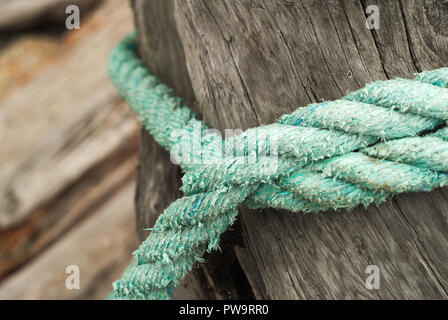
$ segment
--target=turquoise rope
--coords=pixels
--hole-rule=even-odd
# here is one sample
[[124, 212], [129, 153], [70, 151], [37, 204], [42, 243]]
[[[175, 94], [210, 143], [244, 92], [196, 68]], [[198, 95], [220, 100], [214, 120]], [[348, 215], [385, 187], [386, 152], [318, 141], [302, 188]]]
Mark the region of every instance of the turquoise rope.
[[[181, 99], [172, 96], [172, 91], [150, 74], [136, 57], [135, 33], [126, 37], [111, 53], [108, 66], [111, 79], [123, 97], [137, 113], [145, 129], [168, 151], [179, 146], [179, 140], [170, 138], [174, 131], [183, 130], [182, 140], [188, 146], [197, 145], [202, 152], [190, 147], [183, 153], [192, 161], [179, 163], [184, 171], [182, 191], [186, 195], [171, 204], [159, 217], [149, 236], [134, 253], [134, 262], [114, 284], [114, 299], [169, 299], [171, 291], [195, 264], [203, 261], [202, 257], [205, 252], [219, 248], [219, 237], [236, 220], [239, 205], [245, 204], [251, 208], [279, 208], [297, 212], [314, 212], [332, 209], [352, 209], [360, 205], [367, 206], [372, 203], [380, 203], [398, 193], [414, 191], [427, 191], [448, 185], [448, 68], [419, 73], [413, 80], [399, 79], [375, 82], [339, 100], [312, 104], [280, 118], [276, 123], [247, 130], [240, 135], [218, 142], [222, 148], [232, 150], [231, 156], [218, 159], [208, 156], [217, 144], [210, 139], [198, 139], [194, 133], [196, 127], [202, 135], [208, 128], [183, 103]], [[274, 172], [266, 171], [274, 159], [250, 153], [251, 148], [270, 141], [276, 141], [278, 155]], [[251, 156], [255, 156], [257, 161], [246, 161]]]

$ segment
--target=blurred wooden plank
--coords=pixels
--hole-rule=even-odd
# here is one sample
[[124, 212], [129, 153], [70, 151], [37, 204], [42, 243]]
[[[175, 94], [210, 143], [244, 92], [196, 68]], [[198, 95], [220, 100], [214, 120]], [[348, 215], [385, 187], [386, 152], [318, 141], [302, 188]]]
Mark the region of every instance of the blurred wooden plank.
[[73, 114], [68, 123], [63, 123], [54, 129], [37, 147], [24, 158], [19, 160], [3, 177], [0, 187], [2, 196], [1, 207], [4, 214], [0, 216], [0, 224], [4, 225], [21, 218], [36, 209], [43, 204], [50, 202], [63, 189], [77, 180], [88, 170], [112, 155], [117, 148], [132, 137], [135, 142], [133, 152], [137, 151], [137, 133], [139, 127], [135, 118], [126, 105], [120, 104], [110, 87], [105, 90], [98, 90], [99, 97], [92, 101], [91, 109], [81, 114]]
[[0, 43], [0, 97], [8, 93], [8, 89], [18, 86], [28, 80], [32, 78], [36, 71], [56, 54], [60, 41], [58, 38], [44, 34], [36, 35], [25, 34], [18, 37], [13, 40], [8, 42], [3, 47]]
[[77, 228], [77, 224], [90, 216], [95, 214], [100, 206], [114, 197], [119, 190], [130, 181], [135, 181], [135, 175], [137, 164], [136, 150], [138, 145], [136, 139], [124, 140], [120, 147], [109, 157], [83, 174], [81, 178], [72, 185], [60, 191], [59, 195], [48, 204], [33, 212], [24, 223], [0, 233], [0, 280], [26, 264], [30, 260], [41, 253], [49, 246], [62, 238], [66, 232], [73, 228]]
[[[76, 229], [69, 233], [37, 259], [0, 284], [0, 299], [81, 299], [104, 298], [112, 289], [112, 282], [118, 278], [131, 261], [131, 253], [136, 246], [134, 207], [133, 202], [134, 196], [134, 183], [128, 183], [116, 196], [111, 198], [96, 214], [85, 221]], [[68, 290], [65, 285], [66, 277], [65, 270], [68, 265], [75, 265], [79, 267], [80, 273], [80, 290]]]
[[11, 227], [23, 221], [34, 211], [52, 200], [62, 190], [82, 177], [83, 173], [106, 159], [124, 141], [136, 136], [138, 125], [131, 111], [120, 105], [121, 99], [108, 78], [106, 64], [109, 52], [118, 41], [133, 28], [131, 13], [127, 3], [119, 0], [111, 0], [104, 3], [86, 22], [81, 30], [69, 32], [61, 47], [61, 54], [55, 62], [37, 74], [34, 79], [0, 100], [0, 135], [2, 139], [2, 147], [0, 151], [0, 229]]
[[[58, 42], [58, 55], [30, 75], [27, 81], [14, 83], [0, 95], [0, 135], [2, 139], [0, 154], [0, 221], [7, 221], [0, 228], [0, 280], [13, 273], [33, 259], [40, 259], [40, 255], [53, 244], [64, 239], [64, 235], [71, 230], [76, 230], [79, 224], [97, 213], [99, 207], [112, 200], [123, 186], [134, 180], [137, 162], [139, 124], [126, 104], [122, 102], [116, 90], [111, 84], [106, 71], [107, 56], [114, 45], [132, 29], [132, 18], [127, 3], [117, 0], [107, 1], [84, 22], [81, 30], [66, 33]], [[108, 267], [108, 272], [116, 275], [103, 281], [109, 284], [119, 276], [114, 266], [121, 267], [121, 262]], [[23, 51], [18, 59], [25, 62], [31, 56]], [[89, 297], [98, 297], [92, 282]]]
[[66, 7], [72, 4], [80, 6], [80, 12], [83, 14], [96, 5], [100, 1], [96, 0], [24, 0], [0, 0], [0, 30], [18, 29], [32, 26], [42, 21], [58, 21], [62, 22], [62, 26], [65, 26], [64, 20], [67, 15], [65, 12]]

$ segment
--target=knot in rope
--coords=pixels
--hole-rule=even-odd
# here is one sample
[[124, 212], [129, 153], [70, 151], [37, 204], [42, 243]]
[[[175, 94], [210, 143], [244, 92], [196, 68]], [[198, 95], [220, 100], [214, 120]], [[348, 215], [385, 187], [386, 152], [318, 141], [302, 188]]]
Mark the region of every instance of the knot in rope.
[[[182, 190], [185, 196], [170, 204], [159, 217], [147, 239], [136, 249], [134, 262], [114, 285], [114, 299], [168, 299], [173, 288], [197, 262], [202, 262], [205, 251], [219, 249], [219, 237], [236, 219], [239, 206], [244, 204], [250, 208], [275, 208], [298, 212], [313, 212], [353, 208], [381, 202], [398, 193], [416, 191], [427, 191], [448, 185], [448, 67], [419, 73], [412, 80], [398, 79], [369, 83], [365, 87], [338, 100], [315, 103], [283, 116], [272, 124], [246, 130], [241, 134], [224, 140], [204, 138], [203, 132], [208, 129], [183, 103], [181, 99], [172, 96], [172, 91], [149, 74], [136, 55], [135, 32], [124, 39], [111, 53], [108, 66], [111, 79], [123, 97], [137, 113], [145, 129], [168, 151], [178, 148], [180, 144], [199, 147], [200, 152], [190, 147], [182, 149], [182, 158], [190, 161], [179, 161], [184, 173]], [[173, 138], [173, 133], [180, 131], [182, 143]], [[215, 153], [231, 148], [231, 152], [219, 157]], [[260, 147], [268, 150], [267, 155], [260, 155]], [[199, 128], [199, 139], [195, 134], [195, 128]]]

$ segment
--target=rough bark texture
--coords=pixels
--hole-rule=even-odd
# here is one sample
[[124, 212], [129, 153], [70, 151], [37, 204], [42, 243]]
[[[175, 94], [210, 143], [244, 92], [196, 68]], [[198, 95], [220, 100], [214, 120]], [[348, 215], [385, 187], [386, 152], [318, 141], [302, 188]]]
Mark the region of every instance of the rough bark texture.
[[[366, 29], [365, 7], [372, 3], [356, 0], [309, 1], [239, 0], [232, 1], [172, 0], [134, 0], [133, 5], [141, 55], [149, 69], [184, 98], [194, 110], [201, 114], [208, 125], [221, 130], [228, 128], [247, 128], [270, 123], [283, 114], [321, 99], [330, 100], [340, 98], [349, 90], [355, 90], [374, 80], [412, 76], [414, 72], [446, 66], [448, 53], [448, 5], [443, 0], [407, 1], [374, 1], [380, 10], [380, 30]], [[257, 212], [242, 208], [240, 212], [240, 227], [223, 238], [226, 249], [219, 260], [213, 253], [204, 267], [186, 280], [196, 284], [194, 297], [237, 298], [241, 296], [276, 299], [390, 299], [403, 298], [448, 299], [448, 188], [429, 193], [404, 194], [378, 207], [372, 205], [367, 210], [359, 209], [352, 212], [329, 212], [304, 216], [268, 209]], [[148, 227], [162, 210], [178, 195], [179, 173], [170, 162], [167, 153], [161, 150], [147, 134], [142, 132], [137, 198], [138, 228]], [[377, 265], [381, 272], [381, 289], [369, 291], [365, 286], [367, 265]], [[231, 268], [222, 268], [217, 261], [230, 261]], [[226, 297], [222, 292], [232, 292]]]

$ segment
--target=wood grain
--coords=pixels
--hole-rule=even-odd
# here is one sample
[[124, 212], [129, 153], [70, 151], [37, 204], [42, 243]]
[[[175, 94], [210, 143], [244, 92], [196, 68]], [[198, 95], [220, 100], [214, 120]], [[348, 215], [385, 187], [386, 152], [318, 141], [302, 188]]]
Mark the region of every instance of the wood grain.
[[[59, 43], [58, 38], [47, 35], [26, 35], [17, 36], [13, 41], [9, 41], [3, 37], [0, 37], [0, 97], [5, 94], [9, 94], [9, 89], [23, 84], [32, 78], [34, 74], [51, 61], [56, 55], [58, 51]], [[1, 43], [3, 39], [4, 44]]]
[[9, 227], [22, 221], [37, 207], [55, 196], [57, 192], [80, 177], [84, 171], [101, 161], [116, 149], [123, 141], [136, 134], [138, 125], [133, 113], [123, 104], [117, 92], [109, 80], [106, 68], [107, 56], [115, 44], [132, 29], [132, 20], [126, 4], [119, 6], [112, 0], [80, 30], [69, 33], [62, 44], [58, 58], [30, 81], [6, 95], [0, 101], [0, 134], [2, 138], [2, 147], [0, 151], [0, 229]]
[[68, 15], [65, 12], [66, 7], [70, 5], [76, 5], [80, 8], [80, 12], [83, 16], [91, 9], [97, 5], [100, 1], [90, 0], [41, 0], [37, 1], [21, 0], [0, 0], [0, 30], [16, 30], [31, 27], [43, 22], [57, 22], [61, 23], [61, 30], [65, 25], [65, 20]]
[[[156, 18], [148, 7], [134, 8], [143, 58], [157, 66], [159, 57], [164, 54], [166, 47], [148, 45], [153, 39], [167, 35], [172, 47], [182, 48], [183, 52], [176, 53], [180, 58], [172, 60], [170, 68], [181, 79], [190, 79], [193, 92], [186, 95], [195, 98], [194, 109], [200, 112], [209, 126], [222, 130], [228, 128], [247, 128], [271, 122], [281, 115], [314, 101], [335, 99], [374, 80], [410, 76], [417, 71], [447, 66], [448, 30], [445, 22], [448, 10], [444, 2], [438, 0], [416, 1], [377, 0], [381, 15], [381, 29], [371, 31], [365, 27], [365, 6], [371, 3], [356, 0], [306, 1], [257, 1], [253, 0], [217, 1], [186, 0], [173, 2], [156, 21], [166, 21], [171, 28], [158, 35], [147, 25]], [[378, 207], [371, 206], [366, 210], [357, 209], [352, 212], [327, 212], [322, 214], [302, 216], [268, 209], [255, 212], [242, 208], [240, 216], [245, 249], [254, 260], [256, 267], [242, 258], [238, 259], [249, 279], [261, 279], [262, 284], [256, 284], [257, 298], [286, 299], [448, 299], [448, 218], [448, 188], [429, 193], [418, 193], [402, 195]], [[367, 266], [373, 264], [381, 267], [381, 290], [369, 290], [364, 286]], [[147, 144], [141, 153], [140, 162], [146, 162], [151, 149]], [[139, 182], [148, 178], [150, 172], [140, 171]], [[141, 212], [147, 207], [138, 202]], [[185, 75], [183, 64], [188, 68]], [[170, 167], [165, 160], [162, 165]]]
[[[122, 272], [131, 262], [132, 252], [137, 245], [134, 230], [134, 214], [133, 205], [134, 183], [130, 182], [121, 190], [117, 196], [110, 199], [96, 214], [85, 221], [75, 230], [56, 243], [52, 249], [42, 254], [38, 258], [0, 284], [0, 299], [98, 299], [105, 298], [112, 290], [112, 282], [119, 278]], [[80, 289], [68, 290], [65, 285], [68, 276], [65, 271], [68, 265], [76, 265], [80, 272]]]

